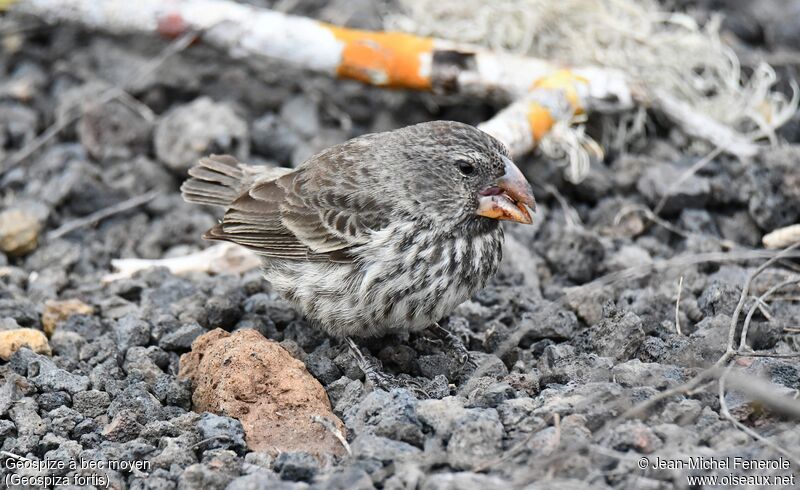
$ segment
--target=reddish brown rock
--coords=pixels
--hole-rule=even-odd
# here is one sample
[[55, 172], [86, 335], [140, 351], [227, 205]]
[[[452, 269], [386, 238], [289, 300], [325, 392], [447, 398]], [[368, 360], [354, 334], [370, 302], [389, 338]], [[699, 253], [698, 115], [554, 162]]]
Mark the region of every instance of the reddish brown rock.
[[236, 418], [241, 421], [245, 431], [247, 445], [252, 450], [275, 454], [279, 451], [305, 451], [318, 456], [325, 454], [344, 455], [344, 448], [334, 435], [312, 419], [315, 415], [329, 419], [344, 434], [344, 424], [332, 413], [329, 400], [321, 384], [309, 374], [302, 362], [294, 358], [276, 342], [268, 340], [254, 330], [241, 330], [231, 334], [219, 328], [199, 337], [193, 342], [191, 351], [181, 357], [179, 376], [191, 380], [193, 391], [193, 409], [198, 412], [206, 411]]
[[90, 315], [94, 313], [94, 308], [77, 299], [69, 299], [65, 300], [48, 300], [45, 304], [42, 320], [44, 330], [48, 337], [51, 337], [59, 323], [63, 322], [73, 315]]

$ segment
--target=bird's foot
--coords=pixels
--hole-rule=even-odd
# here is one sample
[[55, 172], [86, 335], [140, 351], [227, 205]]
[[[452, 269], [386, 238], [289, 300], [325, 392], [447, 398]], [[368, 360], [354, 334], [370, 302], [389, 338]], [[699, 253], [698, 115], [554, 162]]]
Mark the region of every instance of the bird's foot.
[[430, 336], [443, 342], [459, 363], [462, 371], [467, 368], [476, 366], [470, 355], [463, 341], [449, 330], [441, 326], [436, 322], [425, 331], [430, 334]]
[[350, 351], [359, 367], [372, 387], [390, 391], [395, 388], [404, 388], [419, 396], [425, 396], [427, 399], [427, 394], [422, 387], [422, 384], [412, 378], [402, 379], [382, 371], [378, 363], [365, 356], [358, 347], [351, 337], [345, 337]]

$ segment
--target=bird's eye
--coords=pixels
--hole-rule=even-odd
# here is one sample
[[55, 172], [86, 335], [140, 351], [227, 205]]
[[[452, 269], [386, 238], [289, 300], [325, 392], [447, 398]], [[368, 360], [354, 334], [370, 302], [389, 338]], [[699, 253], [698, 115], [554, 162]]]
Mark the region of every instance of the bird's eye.
[[465, 175], [469, 175], [473, 173], [475, 169], [475, 168], [471, 163], [464, 161], [459, 161], [458, 163], [458, 167], [461, 173]]

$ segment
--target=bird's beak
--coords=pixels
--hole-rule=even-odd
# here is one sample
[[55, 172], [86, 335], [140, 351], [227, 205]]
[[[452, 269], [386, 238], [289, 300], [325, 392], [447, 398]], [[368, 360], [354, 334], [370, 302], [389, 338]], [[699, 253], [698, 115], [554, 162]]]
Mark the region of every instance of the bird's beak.
[[486, 217], [501, 220], [509, 220], [525, 224], [532, 224], [531, 212], [536, 210], [535, 200], [530, 185], [518, 167], [508, 158], [502, 157], [505, 164], [505, 173], [496, 183], [480, 192], [479, 203], [475, 214]]

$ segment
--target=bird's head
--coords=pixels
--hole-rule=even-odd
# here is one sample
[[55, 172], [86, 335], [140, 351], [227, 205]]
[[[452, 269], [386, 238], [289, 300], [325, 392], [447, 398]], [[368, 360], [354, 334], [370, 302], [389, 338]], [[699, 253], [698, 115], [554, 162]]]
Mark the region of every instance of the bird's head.
[[402, 183], [404, 200], [415, 215], [425, 215], [430, 219], [444, 225], [457, 225], [469, 222], [492, 220], [507, 220], [528, 224], [532, 222], [531, 212], [535, 210], [535, 201], [530, 184], [511, 159], [505, 146], [493, 137], [470, 125], [448, 121], [438, 121], [419, 124], [398, 130], [406, 143], [395, 149], [401, 154], [394, 178]]

